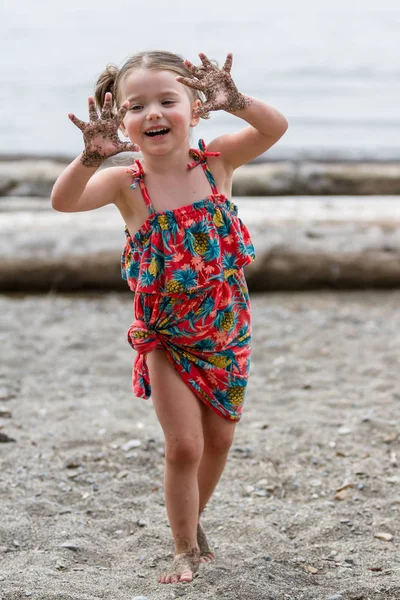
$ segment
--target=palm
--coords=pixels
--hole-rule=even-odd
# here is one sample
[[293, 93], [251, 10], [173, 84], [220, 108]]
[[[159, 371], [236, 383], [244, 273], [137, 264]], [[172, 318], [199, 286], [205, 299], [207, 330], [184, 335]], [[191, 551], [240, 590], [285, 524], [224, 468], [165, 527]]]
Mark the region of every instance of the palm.
[[139, 150], [138, 145], [127, 142], [123, 142], [119, 139], [118, 130], [127, 111], [127, 103], [124, 103], [118, 111], [116, 115], [112, 114], [112, 95], [107, 92], [100, 116], [98, 115], [93, 98], [89, 97], [89, 122], [82, 121], [70, 113], [69, 117], [74, 124], [82, 131], [85, 145], [82, 162], [87, 166], [97, 166], [107, 158], [122, 152], [130, 151], [134, 152]]
[[89, 153], [97, 151], [106, 156], [110, 156], [114, 154], [118, 151], [122, 144], [118, 136], [118, 129], [112, 121], [100, 119], [94, 123], [86, 123], [84, 128], [82, 130], [86, 151]]
[[228, 54], [225, 62], [221, 70], [212, 64], [205, 54], [199, 53], [202, 64], [197, 67], [188, 61], [184, 63], [193, 75], [193, 78], [177, 77], [178, 81], [189, 87], [196, 89], [204, 93], [206, 97], [206, 101], [202, 108], [198, 110], [198, 114], [218, 110], [225, 110], [233, 112], [244, 108], [246, 103], [243, 95], [239, 93], [230, 73], [232, 66], [232, 54]]

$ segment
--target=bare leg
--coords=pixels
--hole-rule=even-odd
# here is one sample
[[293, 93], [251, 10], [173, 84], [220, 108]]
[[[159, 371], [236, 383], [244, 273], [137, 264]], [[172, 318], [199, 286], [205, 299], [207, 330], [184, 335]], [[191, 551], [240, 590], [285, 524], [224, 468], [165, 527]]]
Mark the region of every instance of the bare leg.
[[200, 515], [211, 497], [223, 472], [226, 462], [229, 450], [232, 443], [235, 430], [235, 422], [231, 422], [224, 419], [215, 413], [204, 404], [202, 407], [202, 418], [204, 442], [204, 449], [200, 464], [198, 473], [199, 493], [199, 518], [197, 536], [201, 557], [201, 562], [209, 562], [215, 558], [214, 552], [210, 549], [205, 532], [200, 522]]
[[203, 449], [202, 417], [200, 403], [183, 381], [170, 363], [163, 350], [154, 350], [147, 358], [152, 385], [152, 400], [165, 437], [165, 497], [168, 516], [175, 544], [175, 557], [171, 568], [158, 579], [160, 583], [191, 582], [194, 574], [198, 569], [200, 553], [197, 540], [197, 528], [199, 509], [199, 491], [197, 475]]

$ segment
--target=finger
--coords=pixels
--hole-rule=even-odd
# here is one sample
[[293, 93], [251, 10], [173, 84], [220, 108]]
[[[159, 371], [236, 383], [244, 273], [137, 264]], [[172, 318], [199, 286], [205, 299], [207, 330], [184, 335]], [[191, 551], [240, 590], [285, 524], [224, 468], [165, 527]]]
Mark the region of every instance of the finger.
[[211, 62], [205, 54], [201, 53], [199, 53], [199, 56], [201, 61], [203, 65], [206, 69], [215, 69], [214, 65]]
[[128, 100], [124, 102], [118, 111], [116, 116], [115, 118], [118, 125], [120, 125], [124, 118], [128, 110], [130, 104]]
[[122, 142], [121, 147], [122, 145], [122, 152], [140, 152], [140, 148], [137, 144], [128, 142]]
[[185, 65], [192, 74], [197, 77], [202, 77], [206, 74], [205, 70], [203, 66], [197, 67], [187, 60], [185, 60], [184, 63]]
[[96, 108], [94, 99], [91, 95], [88, 99], [89, 111], [89, 117], [91, 122], [96, 121], [99, 119]]
[[196, 66], [188, 60], [186, 60], [185, 59], [184, 64], [188, 70], [189, 70], [194, 74], [195, 74], [196, 68]]
[[233, 57], [232, 53], [228, 53], [226, 60], [221, 70], [227, 73], [230, 74], [232, 66], [233, 61]]
[[198, 107], [200, 108], [194, 109], [193, 113], [194, 117], [200, 117], [204, 115], [206, 111], [205, 111], [203, 107]]
[[205, 88], [204, 84], [200, 81], [193, 79], [182, 77], [181, 78], [180, 76], [176, 78], [177, 81], [187, 86], [198, 90], [203, 91]]
[[220, 109], [220, 105], [212, 102], [206, 102], [196, 110], [200, 110], [201, 112], [200, 116], [208, 112], [214, 111]]
[[105, 96], [105, 99], [101, 113], [101, 119], [107, 119], [111, 118], [112, 114], [112, 94], [108, 92], [107, 92]]
[[205, 103], [195, 109], [194, 109], [193, 113], [196, 118], [196, 116], [200, 117], [206, 114], [210, 109], [211, 103], [206, 103], [205, 101]]
[[77, 118], [74, 114], [70, 113], [68, 113], [68, 118], [82, 131], [83, 131], [87, 124], [83, 121]]

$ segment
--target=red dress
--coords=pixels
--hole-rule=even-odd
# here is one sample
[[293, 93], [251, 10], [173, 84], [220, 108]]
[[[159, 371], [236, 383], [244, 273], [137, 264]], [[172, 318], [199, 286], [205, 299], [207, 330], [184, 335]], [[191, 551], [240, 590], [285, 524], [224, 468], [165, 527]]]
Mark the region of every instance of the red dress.
[[255, 259], [254, 248], [247, 229], [237, 215], [237, 207], [223, 195], [218, 193], [215, 182], [207, 164], [207, 156], [220, 154], [207, 152], [204, 142], [200, 139], [199, 150], [189, 150], [194, 161], [188, 168], [202, 165], [211, 187], [211, 195], [186, 206], [161, 212], [155, 211], [145, 185], [145, 173], [138, 159], [127, 171], [133, 175], [133, 187], [139, 184], [145, 202], [149, 210], [149, 217], [134, 236], [125, 228], [126, 242], [121, 260], [122, 275], [134, 293], [134, 321], [128, 332], [128, 341], [137, 352], [133, 368], [133, 391], [137, 397], [150, 398], [151, 390], [146, 355], [155, 348], [163, 348], [168, 358], [181, 377], [196, 396], [218, 414], [228, 420], [238, 421], [242, 411], [250, 365], [251, 331], [250, 303], [243, 267]]

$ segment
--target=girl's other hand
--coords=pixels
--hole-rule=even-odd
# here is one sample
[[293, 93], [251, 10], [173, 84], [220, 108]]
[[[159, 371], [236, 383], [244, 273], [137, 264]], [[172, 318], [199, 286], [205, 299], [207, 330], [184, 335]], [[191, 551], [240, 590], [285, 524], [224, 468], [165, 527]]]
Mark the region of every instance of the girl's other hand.
[[236, 112], [247, 107], [246, 97], [239, 92], [230, 74], [233, 60], [232, 53], [228, 53], [225, 63], [221, 69], [211, 63], [205, 54], [201, 53], [199, 55], [202, 65], [196, 67], [189, 61], [185, 60], [185, 66], [190, 70], [194, 77], [193, 78], [177, 77], [177, 81], [187, 86], [202, 91], [206, 97], [206, 101], [200, 108], [196, 109], [195, 114], [199, 116], [210, 111], [221, 110], [225, 110], [229, 112]]
[[91, 95], [88, 100], [89, 108], [89, 122], [82, 121], [73, 114], [69, 112], [68, 116], [73, 123], [82, 131], [85, 145], [81, 161], [86, 167], [97, 167], [107, 158], [122, 152], [137, 152], [141, 149], [136, 144], [128, 142], [122, 142], [118, 136], [118, 130], [122, 121], [126, 114], [129, 107], [129, 102], [127, 101], [122, 105], [115, 116], [112, 115], [112, 93], [106, 93], [102, 111], [99, 118], [96, 108], [94, 99]]

